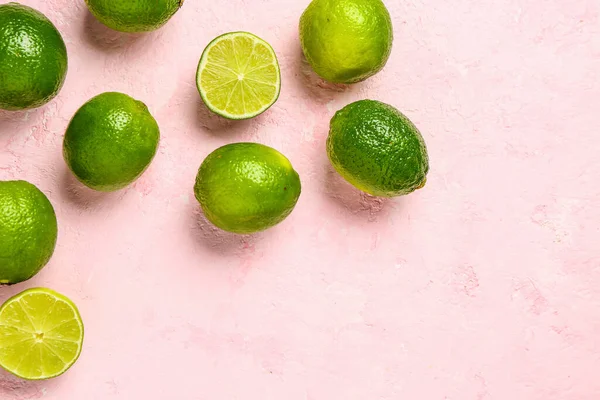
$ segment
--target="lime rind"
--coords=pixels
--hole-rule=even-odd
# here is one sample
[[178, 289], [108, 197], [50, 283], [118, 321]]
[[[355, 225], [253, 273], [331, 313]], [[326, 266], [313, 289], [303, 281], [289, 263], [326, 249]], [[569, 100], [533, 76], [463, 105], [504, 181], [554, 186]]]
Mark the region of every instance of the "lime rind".
[[[228, 119], [237, 120], [249, 119], [258, 116], [267, 110], [278, 100], [281, 89], [281, 76], [280, 69], [276, 54], [272, 47], [264, 40], [248, 32], [239, 31], [224, 34], [217, 37], [206, 47], [200, 59], [197, 71], [196, 80], [198, 90], [203, 101], [209, 110], [220, 116]], [[221, 51], [219, 55], [223, 58], [229, 57], [231, 62], [236, 64], [237, 68], [208, 62], [215, 57], [215, 51], [218, 45], [227, 45], [226, 41], [231, 41], [232, 53], [228, 54]], [[245, 39], [253, 42], [253, 48], [249, 54], [239, 54], [246, 57], [246, 63], [240, 69], [235, 44], [235, 39]], [[210, 91], [219, 90], [224, 91], [228, 89], [227, 85], [233, 84], [224, 107], [218, 105], [210, 95]], [[258, 58], [260, 54], [254, 54], [258, 45], [268, 56], [268, 60], [262, 59], [265, 63], [260, 67], [248, 70], [247, 69], [254, 58]], [[257, 72], [262, 69], [269, 69], [274, 80], [270, 82], [255, 79], [251, 74], [248, 78], [248, 73]], [[242, 109], [235, 112], [227, 111], [233, 99], [236, 104], [234, 96], [236, 89], [241, 99]], [[260, 91], [255, 88], [261, 86], [272, 92], [266, 99], [258, 98], [268, 90]], [[261, 104], [250, 111], [246, 108], [248, 104], [253, 99]], [[206, 88], [209, 84], [220, 79], [226, 80], [221, 86]], [[231, 80], [227, 81], [227, 75], [231, 75]], [[245, 86], [250, 90], [244, 90]]]
[[184, 0], [129, 0], [125, 1], [121, 0], [85, 0], [89, 10], [95, 17], [100, 22], [109, 28], [118, 31], [126, 33], [138, 33], [155, 31], [167, 24], [183, 5]]
[[312, 0], [300, 18], [299, 28], [302, 51], [313, 70], [323, 79], [329, 82], [339, 84], [352, 84], [366, 80], [383, 69], [387, 62], [391, 53], [393, 42], [393, 23], [388, 10], [382, 0]]
[[[43, 380], [53, 378], [63, 374], [77, 361], [81, 352], [84, 334], [84, 328], [80, 314], [75, 304], [65, 296], [50, 289], [44, 288], [32, 288], [18, 294], [7, 300], [0, 308], [0, 366], [9, 372], [23, 379], [30, 380]], [[51, 316], [57, 313], [66, 314], [72, 314], [72, 318], [64, 318], [53, 325]], [[31, 361], [38, 351], [37, 364]], [[19, 356], [19, 360], [15, 366], [13, 356]], [[30, 362], [26, 362], [28, 357]]]
[[288, 217], [296, 205], [301, 193], [301, 182], [289, 159], [274, 148], [256, 143], [241, 142], [229, 144], [218, 148], [206, 157], [199, 169], [194, 187], [194, 192], [207, 220], [222, 230], [238, 234], [250, 234], [266, 230], [280, 223]]
[[26, 181], [0, 181], [0, 285], [13, 285], [30, 279], [46, 266], [53, 254], [56, 246], [58, 229], [56, 214], [53, 205], [45, 194], [34, 185]]

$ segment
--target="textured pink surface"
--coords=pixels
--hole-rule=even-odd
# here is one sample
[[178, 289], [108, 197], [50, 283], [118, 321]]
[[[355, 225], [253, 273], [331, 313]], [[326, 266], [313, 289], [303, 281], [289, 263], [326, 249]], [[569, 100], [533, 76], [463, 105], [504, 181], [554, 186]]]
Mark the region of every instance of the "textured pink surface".
[[[32, 0], [23, 2], [44, 11], [64, 35], [70, 58], [69, 74], [61, 95], [45, 107], [31, 112], [0, 113], [0, 179], [27, 179], [46, 192], [56, 208], [60, 230], [57, 250], [50, 264], [32, 281], [0, 290], [0, 301], [28, 287], [45, 285], [67, 294], [79, 304], [86, 326], [86, 341], [79, 363], [65, 375], [49, 382], [27, 383], [0, 373], [0, 399], [97, 400], [134, 399], [239, 400], [598, 400], [600, 396], [600, 254], [598, 250], [600, 209], [598, 116], [600, 112], [600, 4], [595, 0], [429, 0], [387, 0], [395, 27], [396, 43], [387, 68], [375, 78], [349, 88], [332, 88], [314, 79], [302, 61], [296, 24], [308, 1], [286, 0], [186, 1], [181, 11], [159, 32], [134, 37], [105, 30], [89, 15], [82, 0]], [[429, 146], [432, 168], [426, 188], [408, 197], [391, 200], [369, 199], [342, 182], [329, 167], [324, 148], [330, 116], [345, 104], [366, 97], [389, 102], [405, 112], [420, 127]], [[191, 189], [198, 166], [207, 154], [224, 143], [251, 140], [274, 146], [289, 157], [303, 179], [303, 194], [294, 213], [281, 225], [263, 234], [243, 238], [218, 231], [202, 221]], [[70, 118], [83, 101], [108, 89], [122, 91], [146, 102], [162, 128], [160, 151], [148, 172], [132, 188], [110, 195], [90, 193], [73, 180], [61, 157], [62, 136]], [[210, 115], [201, 105], [194, 81], [196, 65], [204, 46], [218, 34], [233, 30], [249, 30], [273, 44], [282, 66], [283, 95], [272, 109], [254, 121], [230, 123]]]

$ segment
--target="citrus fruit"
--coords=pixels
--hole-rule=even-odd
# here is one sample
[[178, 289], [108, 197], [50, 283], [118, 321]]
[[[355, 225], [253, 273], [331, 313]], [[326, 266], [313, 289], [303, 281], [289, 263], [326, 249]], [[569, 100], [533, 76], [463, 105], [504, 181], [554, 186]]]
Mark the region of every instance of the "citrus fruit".
[[81, 351], [84, 333], [84, 329], [82, 320], [75, 304], [66, 297], [52, 290], [45, 288], [33, 288], [20, 293], [9, 299], [0, 308], [0, 366], [19, 377], [30, 380], [39, 380], [53, 378], [66, 372], [77, 360]]
[[121, 189], [134, 181], [147, 169], [157, 150], [160, 134], [158, 125], [145, 104], [121, 93], [107, 92], [94, 97], [82, 106], [76, 113], [69, 124], [64, 138], [63, 153], [66, 163], [78, 179], [87, 186], [98, 191], [113, 191]]
[[301, 45], [305, 56], [316, 73], [326, 80], [335, 83], [353, 83], [365, 80], [380, 71], [385, 65], [391, 52], [393, 37], [393, 30], [390, 15], [384, 4], [381, 0], [313, 0], [301, 16], [300, 23], [300, 35]]
[[258, 232], [274, 226], [284, 220], [293, 210], [301, 192], [301, 183], [298, 175], [287, 158], [275, 149], [256, 143], [234, 143], [219, 148], [210, 154], [203, 162], [198, 171], [194, 191], [207, 219], [223, 230], [241, 234]]
[[39, 272], [49, 261], [54, 251], [57, 239], [57, 221], [53, 206], [48, 199], [36, 186], [24, 181], [0, 181], [0, 284], [15, 284], [29, 279]]
[[408, 118], [392, 106], [377, 101], [363, 100], [352, 103], [337, 112], [331, 121], [329, 135], [327, 141], [327, 152], [332, 165], [342, 177], [359, 189], [373, 196], [390, 197], [408, 194], [424, 186], [429, 168], [428, 156], [424, 140], [420, 132]]
[[87, 5], [91, 13], [102, 23], [112, 29], [123, 32], [143, 32], [156, 30], [162, 26], [182, 7], [184, 0], [86, 0]]
[[56, 28], [42, 13], [29, 7], [15, 3], [0, 4], [0, 109], [11, 110], [21, 110], [34, 108], [44, 105], [56, 96], [64, 83], [67, 71], [67, 52], [64, 41]]
[[204, 102], [211, 111], [225, 118], [238, 120], [252, 118], [262, 113], [272, 106], [279, 97], [281, 84], [279, 66], [275, 52], [268, 43], [254, 35], [246, 32], [232, 32], [218, 37], [209, 44], [202, 54], [197, 71], [197, 87]]

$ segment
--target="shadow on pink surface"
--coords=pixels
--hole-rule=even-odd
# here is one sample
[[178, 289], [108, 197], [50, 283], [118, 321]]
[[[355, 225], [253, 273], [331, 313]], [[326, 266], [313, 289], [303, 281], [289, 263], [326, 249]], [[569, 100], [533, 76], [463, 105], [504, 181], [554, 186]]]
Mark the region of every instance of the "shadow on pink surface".
[[197, 117], [196, 122], [198, 129], [211, 135], [222, 138], [238, 138], [247, 131], [254, 125], [260, 122], [265, 114], [269, 112], [268, 110], [264, 113], [254, 118], [245, 120], [230, 120], [222, 117], [210, 111], [206, 106], [200, 96], [195, 87], [196, 93], [193, 95], [196, 97], [197, 113], [196, 112]]
[[5, 133], [5, 126], [12, 125], [12, 124], [16, 125], [20, 122], [24, 122], [34, 118], [42, 113], [43, 106], [38, 108], [29, 110], [18, 111], [14, 111], [0, 110], [0, 134]]
[[[369, 221], [375, 221], [381, 214], [386, 214], [389, 210], [392, 199], [372, 196], [357, 189], [341, 177], [334, 169], [330, 163], [326, 163], [323, 169], [324, 173], [323, 181], [323, 191], [329, 200], [341, 208], [355, 215], [362, 216], [366, 215]], [[398, 208], [401, 204], [401, 200], [395, 203], [394, 208]]]
[[189, 208], [191, 215], [190, 220], [193, 223], [190, 225], [192, 235], [201, 246], [217, 254], [225, 256], [238, 256], [252, 250], [259, 241], [268, 240], [268, 238], [276, 227], [266, 231], [247, 235], [241, 235], [221, 230], [208, 221], [199, 205], [194, 199]]
[[294, 61], [297, 71], [296, 76], [300, 79], [302, 83], [301, 87], [312, 100], [321, 103], [326, 103], [332, 100], [339, 94], [346, 92], [354, 91], [357, 89], [356, 85], [337, 84], [326, 81], [316, 74], [308, 62], [298, 42], [298, 50], [296, 59]]
[[46, 391], [56, 385], [59, 378], [47, 381], [29, 381], [19, 378], [0, 368], [0, 398], [3, 399], [9, 398], [14, 399], [25, 399], [29, 400], [42, 398], [46, 395]]
[[60, 187], [61, 194], [72, 203], [82, 209], [90, 210], [110, 207], [121, 201], [127, 194], [131, 186], [115, 192], [104, 192], [96, 191], [87, 187], [77, 180], [71, 171], [65, 166], [61, 179], [62, 181]]
[[113, 30], [107, 27], [100, 22], [86, 9], [86, 14], [83, 20], [82, 30], [83, 36], [88, 44], [96, 48], [109, 52], [120, 52], [134, 49], [149, 49], [146, 45], [153, 41], [160, 32], [136, 33], [126, 33]]

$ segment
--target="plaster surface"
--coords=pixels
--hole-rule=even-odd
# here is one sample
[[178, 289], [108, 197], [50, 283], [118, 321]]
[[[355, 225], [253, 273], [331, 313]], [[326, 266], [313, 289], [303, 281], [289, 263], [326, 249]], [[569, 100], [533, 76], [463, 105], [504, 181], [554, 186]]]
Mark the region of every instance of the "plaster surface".
[[[189, 0], [162, 30], [144, 35], [125, 35], [105, 29], [89, 14], [82, 0], [30, 0], [21, 2], [43, 11], [62, 32], [69, 51], [69, 72], [62, 93], [44, 108], [26, 112], [0, 112], [0, 179], [25, 179], [39, 186], [55, 205], [59, 223], [58, 246], [50, 264], [30, 282], [0, 289], [0, 302], [26, 288], [46, 285], [71, 297], [79, 305], [87, 331], [80, 361], [61, 378], [32, 384], [0, 372], [0, 400], [95, 400], [600, 400], [600, 231], [600, 175], [598, 123], [600, 112], [600, 4], [595, 0], [387, 0], [396, 33], [390, 62], [377, 77], [350, 87], [329, 86], [315, 77], [302, 59], [297, 24], [307, 0]], [[401, 109], [421, 130], [429, 147], [431, 170], [426, 188], [406, 197], [386, 201], [363, 195], [342, 181], [329, 166], [324, 148], [330, 117], [342, 106], [362, 98], [378, 99]], [[235, 141], [255, 141], [275, 147], [289, 157], [302, 178], [303, 193], [295, 210], [285, 222], [261, 235], [237, 236], [218, 231], [203, 220], [191, 188], [201, 160], [218, 146]], [[122, 91], [146, 103], [161, 127], [161, 147], [149, 170], [130, 188], [113, 194], [94, 194], [73, 180], [61, 156], [62, 137], [70, 118], [86, 100], [104, 91]], [[198, 59], [209, 40], [233, 29], [251, 31], [273, 44], [282, 68], [282, 94], [272, 110], [247, 122], [228, 122], [211, 115], [201, 103], [194, 80]]]

